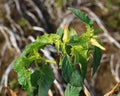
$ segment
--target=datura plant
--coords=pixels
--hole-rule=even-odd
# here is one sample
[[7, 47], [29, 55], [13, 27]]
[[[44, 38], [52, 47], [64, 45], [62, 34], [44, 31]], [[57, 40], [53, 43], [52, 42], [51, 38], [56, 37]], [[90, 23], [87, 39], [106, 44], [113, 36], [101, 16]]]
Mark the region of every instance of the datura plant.
[[[51, 69], [50, 64], [54, 64], [58, 65], [61, 69], [62, 75], [67, 85], [66, 89], [64, 93], [64, 96], [79, 96], [80, 92], [83, 88], [84, 80], [86, 75], [88, 63], [88, 61], [92, 55], [93, 58], [92, 73], [93, 76], [96, 71], [100, 63], [101, 57], [101, 50], [105, 50], [105, 48], [99, 43], [100, 41], [96, 35], [96, 32], [93, 27], [93, 21], [84, 13], [79, 10], [72, 8], [67, 8], [84, 23], [85, 23], [86, 29], [86, 33], [85, 31], [82, 35], [78, 36], [76, 32], [73, 28], [69, 28], [66, 24], [64, 28], [58, 28], [56, 34], [45, 34], [41, 36], [38, 36], [36, 40], [27, 46], [26, 47], [19, 58], [16, 61], [14, 65], [14, 70], [17, 72], [19, 84], [21, 84], [24, 89], [26, 90], [29, 95], [30, 96], [35, 96], [33, 95], [42, 96], [47, 96], [49, 90], [55, 79], [52, 68]], [[51, 45], [55, 47], [56, 49], [57, 54], [60, 54], [59, 60], [61, 61], [57, 62], [57, 60], [49, 60], [42, 54], [41, 50], [45, 50], [44, 49], [47, 45]], [[74, 67], [77, 65], [79, 68]]]

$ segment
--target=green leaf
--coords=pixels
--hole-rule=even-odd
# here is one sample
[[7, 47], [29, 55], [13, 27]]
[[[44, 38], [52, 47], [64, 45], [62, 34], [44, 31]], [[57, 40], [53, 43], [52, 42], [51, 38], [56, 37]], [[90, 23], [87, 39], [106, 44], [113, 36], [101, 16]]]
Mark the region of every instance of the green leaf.
[[102, 29], [98, 29], [94, 31], [94, 34], [103, 33], [103, 30]]
[[79, 10], [72, 8], [67, 8], [75, 15], [82, 21], [87, 24], [91, 27], [93, 26], [93, 22], [88, 16], [88, 15], [83, 12], [82, 12]]
[[[69, 83], [74, 86], [80, 86], [78, 87], [82, 86], [82, 82], [83, 84], [82, 79], [82, 78], [79, 72], [72, 63], [71, 58], [70, 59], [69, 55], [65, 55], [62, 62], [62, 73], [63, 77], [67, 83]], [[77, 82], [76, 83], [76, 81], [77, 81]]]
[[80, 36], [77, 38], [73, 40], [70, 40], [70, 42], [68, 44], [72, 46], [76, 46], [79, 45], [83, 47], [84, 49], [88, 49], [89, 45], [89, 42], [92, 35], [92, 33], [85, 32], [87, 33], [84, 33]]
[[[29, 69], [30, 65], [34, 62], [32, 61], [38, 61], [38, 60], [40, 57], [38, 53], [35, 53], [40, 49], [47, 45], [52, 44], [56, 42], [56, 40], [59, 40], [60, 38], [60, 36], [55, 34], [45, 34], [45, 35], [38, 37], [36, 41], [26, 46], [20, 57], [16, 60], [14, 66], [14, 70], [17, 72], [18, 76], [18, 80], [19, 82], [27, 92], [29, 94], [31, 94], [32, 90], [30, 80], [31, 71]], [[37, 59], [36, 57], [37, 55]]]
[[89, 26], [87, 23], [85, 27], [86, 27], [86, 33], [91, 39], [93, 37], [94, 33], [94, 28]]
[[85, 77], [87, 70], [87, 54], [88, 50], [84, 49], [83, 47], [79, 45], [80, 46], [73, 46], [71, 50], [71, 55], [75, 57], [74, 62], [74, 64], [80, 64], [81, 73], [83, 78], [85, 78]]
[[91, 34], [89, 33], [83, 33], [80, 37], [79, 41], [81, 46], [82, 46], [86, 49], [88, 49], [89, 45], [90, 37], [91, 39]]
[[38, 96], [47, 96], [48, 92], [48, 91], [50, 88], [54, 80], [54, 77], [52, 69], [47, 65], [43, 65], [40, 69], [36, 70], [33, 74], [32, 72], [31, 79], [31, 83], [33, 87], [37, 87], [38, 85]]
[[71, 41], [79, 39], [78, 38], [78, 37], [77, 33], [74, 28], [70, 28], [70, 39]]
[[[30, 77], [31, 71], [30, 71], [26, 68], [29, 68], [32, 62], [32, 60], [28, 59], [26, 56], [32, 52], [33, 52], [34, 47], [38, 47], [38, 42], [34, 42], [32, 43], [26, 47], [22, 54], [21, 55], [15, 62], [14, 66], [14, 70], [17, 72], [18, 76], [18, 80], [19, 82], [27, 92], [29, 94], [33, 93], [32, 92], [31, 84], [30, 81]], [[45, 44], [40, 44], [39, 42], [39, 46], [43, 46]]]
[[[56, 40], [60, 39], [60, 36], [56, 34], [46, 34], [42, 36], [39, 36], [37, 39], [37, 41], [42, 43], [43, 44], [53, 44]], [[38, 46], [39, 46], [39, 45], [38, 44]]]
[[31, 72], [25, 69], [24, 64], [25, 63], [23, 59], [24, 58], [19, 58], [21, 59], [17, 59], [14, 66], [14, 70], [17, 72], [18, 76], [18, 81], [22, 86], [28, 93], [29, 94], [33, 93], [32, 92], [32, 89], [30, 81], [30, 76]]
[[94, 74], [98, 68], [99, 67], [102, 54], [101, 49], [97, 47], [95, 47], [93, 58], [93, 76]]
[[62, 29], [64, 28], [58, 28], [56, 34], [60, 36], [62, 38], [64, 30]]
[[65, 96], [79, 96], [79, 93], [82, 89], [82, 87], [77, 87], [73, 86], [70, 84], [68, 84], [66, 89], [65, 92]]
[[61, 41], [60, 40], [56, 40], [55, 45], [55, 49], [56, 47], [57, 52], [59, 52], [61, 47]]

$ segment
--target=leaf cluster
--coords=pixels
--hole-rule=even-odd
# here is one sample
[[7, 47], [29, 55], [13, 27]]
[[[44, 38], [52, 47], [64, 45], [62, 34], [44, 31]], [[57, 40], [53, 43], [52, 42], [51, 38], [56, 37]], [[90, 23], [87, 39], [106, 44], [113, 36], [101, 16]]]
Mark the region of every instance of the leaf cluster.
[[[69, 8], [70, 11], [74, 14], [82, 21], [86, 24], [86, 27], [87, 31], [81, 35], [79, 37], [76, 32], [73, 28], [68, 29], [66, 25], [63, 30], [62, 28], [58, 28], [56, 34], [46, 34], [42, 36], [39, 36], [34, 42], [27, 46], [21, 55], [16, 61], [14, 66], [14, 70], [17, 72], [18, 76], [18, 80], [19, 82], [28, 93], [29, 95], [33, 96], [33, 94], [37, 94], [39, 96], [47, 96], [48, 91], [50, 88], [52, 84], [55, 79], [52, 68], [48, 65], [52, 63], [53, 63], [58, 65], [61, 67], [62, 75], [67, 84], [67, 87], [65, 91], [65, 96], [79, 96], [79, 93], [83, 88], [84, 81], [87, 70], [88, 61], [92, 55], [93, 59], [93, 69], [92, 76], [95, 73], [100, 63], [101, 55], [101, 49], [105, 50], [104, 49], [98, 41], [98, 39], [93, 28], [93, 21], [84, 13], [78, 10], [73, 8]], [[55, 61], [53, 61], [49, 60], [42, 55], [40, 51], [44, 49], [45, 45], [46, 47], [47, 45], [51, 45], [55, 46], [56, 49], [58, 54], [61, 54], [59, 64]], [[34, 68], [30, 67], [34, 64]], [[78, 68], [75, 68], [77, 64]]]

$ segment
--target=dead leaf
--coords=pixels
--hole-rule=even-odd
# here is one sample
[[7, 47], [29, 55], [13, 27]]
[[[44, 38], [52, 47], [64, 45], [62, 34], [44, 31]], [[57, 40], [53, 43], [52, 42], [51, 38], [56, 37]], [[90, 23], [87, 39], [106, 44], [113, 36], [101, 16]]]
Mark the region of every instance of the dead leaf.
[[6, 90], [7, 88], [7, 94], [10, 96], [17, 96], [15, 91], [14, 91], [11, 89], [7, 87]]

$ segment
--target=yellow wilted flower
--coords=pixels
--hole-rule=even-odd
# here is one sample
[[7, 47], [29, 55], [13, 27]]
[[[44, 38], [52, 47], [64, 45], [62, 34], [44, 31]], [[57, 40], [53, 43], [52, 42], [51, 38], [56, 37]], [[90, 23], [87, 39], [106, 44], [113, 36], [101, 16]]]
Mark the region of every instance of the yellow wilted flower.
[[96, 39], [91, 38], [90, 41], [91, 45], [95, 46], [103, 50], [107, 50], [105, 48], [96, 41]]
[[62, 38], [64, 43], [68, 42], [70, 38], [69, 33], [68, 27], [69, 26], [65, 25], [64, 30], [63, 38]]

